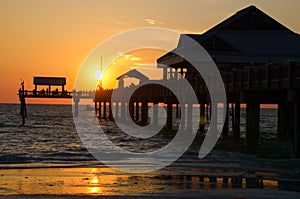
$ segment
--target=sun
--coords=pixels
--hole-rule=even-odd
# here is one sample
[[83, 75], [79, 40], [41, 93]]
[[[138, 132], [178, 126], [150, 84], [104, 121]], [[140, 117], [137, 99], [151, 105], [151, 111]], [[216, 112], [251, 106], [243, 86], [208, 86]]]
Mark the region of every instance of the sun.
[[94, 73], [94, 77], [98, 80], [100, 80], [104, 78], [104, 74], [99, 70], [98, 70]]

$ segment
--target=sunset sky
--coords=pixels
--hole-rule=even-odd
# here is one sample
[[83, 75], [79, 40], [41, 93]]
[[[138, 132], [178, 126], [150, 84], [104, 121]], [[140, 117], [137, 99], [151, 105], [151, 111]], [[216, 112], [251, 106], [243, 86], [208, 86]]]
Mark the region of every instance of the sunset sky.
[[[184, 33], [202, 33], [233, 14], [237, 11], [250, 5], [255, 5], [262, 10], [295, 32], [300, 32], [300, 0], [294, 0], [206, 0], [154, 0], [148, 1], [136, 0], [31, 0], [0, 0], [0, 54], [0, 103], [18, 103], [18, 99], [16, 94], [22, 78], [25, 82], [25, 87], [29, 90], [33, 88], [32, 81], [33, 76], [62, 76], [67, 77], [67, 90], [72, 90], [75, 77], [81, 65], [92, 49], [111, 36], [130, 29], [146, 27], [159, 27], [172, 29]], [[122, 59], [141, 64], [155, 60], [163, 51], [152, 51], [147, 57], [144, 52], [135, 52]], [[31, 103], [49, 103], [49, 101], [41, 100], [32, 100]], [[94, 78], [94, 72], [90, 73], [90, 78]]]

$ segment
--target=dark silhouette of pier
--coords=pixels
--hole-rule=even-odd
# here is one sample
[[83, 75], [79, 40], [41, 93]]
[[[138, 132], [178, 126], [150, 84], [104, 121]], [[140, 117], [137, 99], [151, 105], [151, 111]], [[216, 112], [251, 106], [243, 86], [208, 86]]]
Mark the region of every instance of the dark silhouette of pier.
[[[24, 83], [24, 82], [21, 83], [21, 87], [18, 92], [19, 99], [21, 104], [20, 110], [20, 114], [22, 117], [22, 123], [24, 126], [25, 122], [25, 118], [27, 117], [26, 102], [26, 98], [46, 98], [61, 99], [66, 98], [73, 99], [75, 106], [75, 115], [78, 115], [78, 105], [80, 101], [80, 99], [94, 99], [95, 97], [95, 91], [76, 91], [74, 90], [70, 92], [66, 90], [65, 91], [66, 79], [65, 77], [34, 77], [33, 79], [33, 83], [35, 88], [32, 90], [25, 90]], [[62, 88], [60, 89], [51, 90], [51, 86], [59, 86]], [[39, 86], [48, 87], [46, 90], [44, 88], [39, 90], [38, 88]]]
[[[246, 104], [246, 145], [249, 150], [257, 150], [259, 139], [260, 104], [278, 104], [278, 139], [289, 138], [293, 140], [294, 154], [300, 157], [300, 36], [287, 28], [254, 6], [251, 6], [242, 10], [201, 35], [187, 35], [203, 46], [214, 60], [219, 69], [224, 82], [227, 96], [227, 108], [231, 103], [231, 115], [227, 110], [222, 136], [227, 138], [229, 131], [228, 117], [232, 117], [232, 130], [236, 138], [240, 138], [240, 114], [241, 104]], [[159, 81], [145, 85], [135, 91], [128, 104], [121, 99], [112, 103], [111, 98], [113, 90], [97, 89], [95, 100], [96, 115], [100, 118], [112, 118], [111, 106], [116, 106], [114, 117], [126, 117], [125, 110], [129, 110], [131, 118], [141, 125], [149, 122], [148, 115], [149, 103], [157, 104], [164, 103], [167, 107], [167, 128], [172, 129], [173, 125], [173, 107], [182, 107], [189, 114], [191, 105], [180, 104], [174, 94], [168, 89], [158, 85]], [[200, 118], [199, 131], [204, 133], [205, 118], [209, 115], [210, 99], [207, 87], [201, 76], [188, 61], [176, 54], [174, 50], [157, 59], [158, 63], [166, 66], [157, 65], [163, 70], [163, 81], [180, 83], [182, 77], [188, 80], [197, 95], [200, 107]], [[180, 38], [178, 44], [178, 48], [184, 48]], [[154, 121], [159, 114], [154, 109]], [[188, 118], [187, 127], [191, 124], [192, 118]], [[125, 92], [135, 88], [122, 88]]]
[[[251, 6], [240, 11], [201, 35], [187, 35], [203, 46], [213, 59], [219, 69], [224, 82], [227, 98], [227, 108], [231, 103], [231, 114], [227, 111], [222, 137], [227, 137], [229, 133], [229, 117], [232, 117], [232, 131], [237, 140], [240, 136], [240, 114], [241, 104], [246, 104], [246, 145], [249, 150], [257, 149], [259, 141], [260, 104], [278, 104], [278, 139], [288, 138], [293, 140], [294, 155], [300, 157], [300, 36], [275, 20], [254, 6]], [[64, 92], [65, 81], [59, 79], [59, 83], [50, 82], [49, 89], [51, 85], [61, 85], [63, 90], [52, 93], [48, 92], [25, 91], [24, 86], [19, 92], [21, 104], [21, 114], [25, 124], [26, 109], [25, 98], [73, 98], [75, 105], [75, 115], [78, 115], [78, 104], [81, 98], [89, 98], [95, 100], [95, 113], [97, 118], [112, 119], [116, 117], [130, 117], [139, 124], [144, 125], [149, 122], [148, 112], [150, 103], [155, 104], [162, 103], [166, 105], [167, 118], [166, 127], [171, 130], [174, 126], [173, 109], [176, 108], [176, 117], [183, 117], [187, 111], [187, 128], [191, 127], [192, 119], [190, 114], [192, 104], [179, 104], [176, 96], [168, 89], [159, 85], [159, 80], [154, 81], [139, 88], [134, 92], [128, 104], [120, 95], [118, 101], [111, 101], [113, 89], [105, 89], [99, 84], [96, 91], [86, 92]], [[157, 65], [163, 70], [163, 81], [179, 85], [183, 78], [189, 81], [197, 96], [200, 110], [199, 132], [205, 134], [205, 120], [212, 120], [217, 118], [210, 118], [210, 96], [206, 85], [201, 76], [189, 62], [176, 54], [174, 50], [157, 59], [158, 63], [166, 66]], [[117, 78], [119, 82], [119, 91], [126, 93], [138, 88], [134, 86], [124, 87], [123, 78], [134, 77], [144, 81], [148, 78], [137, 71], [131, 71]], [[158, 110], [153, 108], [154, 124], [158, 119]], [[183, 48], [182, 44], [179, 38], [178, 48]], [[184, 95], [185, 90], [178, 92]], [[111, 112], [114, 105], [115, 113]], [[127, 109], [130, 115], [126, 115]]]

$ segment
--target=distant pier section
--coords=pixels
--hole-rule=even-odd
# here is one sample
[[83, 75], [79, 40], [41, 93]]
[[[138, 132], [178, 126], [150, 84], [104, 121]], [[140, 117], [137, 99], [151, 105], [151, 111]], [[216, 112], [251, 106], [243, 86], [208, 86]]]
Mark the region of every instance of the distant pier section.
[[[78, 104], [81, 98], [82, 99], [94, 99], [95, 93], [95, 91], [76, 91], [74, 90], [70, 92], [70, 91], [65, 90], [66, 82], [66, 78], [64, 77], [44, 77], [37, 76], [33, 78], [34, 90], [25, 90], [24, 86], [24, 82], [21, 83], [21, 87], [18, 92], [18, 94], [21, 106], [20, 107], [20, 114], [22, 117], [22, 123], [24, 126], [25, 122], [25, 118], [27, 117], [26, 102], [26, 98], [56, 98], [60, 99], [65, 98], [73, 98], [73, 100], [75, 104], [75, 113], [73, 114], [77, 115], [78, 113]], [[55, 85], [56, 89], [50, 89], [54, 87]], [[60, 89], [56, 88], [58, 87], [62, 87]], [[42, 87], [42, 89], [39, 88]]]

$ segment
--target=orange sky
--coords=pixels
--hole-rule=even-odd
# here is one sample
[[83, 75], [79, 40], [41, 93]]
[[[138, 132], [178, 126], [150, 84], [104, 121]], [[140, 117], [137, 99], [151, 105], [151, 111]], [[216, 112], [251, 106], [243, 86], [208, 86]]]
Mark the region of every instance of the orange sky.
[[[19, 103], [16, 94], [22, 78], [25, 82], [25, 86], [28, 90], [33, 88], [32, 81], [33, 76], [41, 75], [46, 76], [67, 76], [67, 90], [72, 90], [77, 71], [86, 57], [93, 48], [106, 39], [120, 32], [136, 28], [152, 26], [173, 29], [182, 33], [201, 33], [233, 14], [238, 10], [253, 4], [296, 32], [300, 32], [299, 14], [300, 0], [254, 0], [232, 0], [228, 1], [220, 0], [153, 0], [149, 1], [133, 0], [112, 0], [106, 1], [96, 0], [0, 0], [0, 7], [0, 79], [0, 103]], [[153, 61], [161, 52], [150, 52], [151, 56], [147, 56], [140, 52], [135, 52], [135, 56], [140, 58], [130, 61], [137, 61], [141, 64]], [[31, 103], [49, 103], [49, 100], [30, 100]], [[69, 100], [57, 101], [55, 103], [65, 103]], [[89, 78], [94, 78], [92, 73]]]

